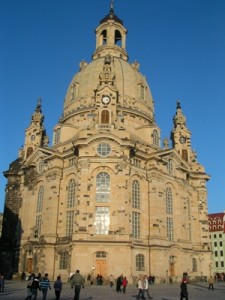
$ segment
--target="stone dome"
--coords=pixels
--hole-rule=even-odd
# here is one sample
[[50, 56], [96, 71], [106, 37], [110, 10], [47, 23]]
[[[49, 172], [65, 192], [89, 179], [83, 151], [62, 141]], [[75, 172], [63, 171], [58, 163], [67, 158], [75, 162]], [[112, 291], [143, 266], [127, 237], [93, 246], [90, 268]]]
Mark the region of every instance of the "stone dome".
[[[130, 120], [135, 120], [131, 127], [150, 126], [154, 125], [154, 109], [152, 96], [146, 78], [139, 72], [139, 62], [129, 63], [126, 48], [126, 39], [127, 31], [122, 22], [114, 13], [113, 7], [111, 7], [110, 13], [103, 19], [95, 30], [96, 36], [96, 48], [94, 52], [90, 63], [83, 61], [80, 64], [80, 69], [74, 76], [68, 88], [64, 103], [63, 117], [61, 121], [81, 128], [81, 123], [86, 124], [85, 120], [91, 115], [100, 116], [100, 111], [105, 107], [110, 114], [110, 122], [115, 125], [119, 119], [119, 116], [123, 116], [124, 126], [128, 129], [133, 121]], [[106, 105], [103, 100], [104, 96], [108, 97], [109, 101]]]
[[[117, 103], [123, 106], [129, 105], [127, 104], [135, 101], [135, 102], [139, 110], [148, 111], [151, 117], [153, 116], [153, 101], [149, 87], [145, 78], [138, 70], [139, 66], [137, 62], [131, 64], [124, 60], [113, 56], [111, 66], [111, 75], [113, 78], [113, 88], [118, 91], [118, 99]], [[104, 68], [105, 57], [101, 57], [94, 60], [89, 64], [84, 63], [86, 62], [81, 62], [81, 66], [80, 70], [73, 78], [68, 88], [64, 105], [64, 113], [67, 114], [74, 109], [78, 109], [85, 106], [92, 106], [96, 91], [100, 85], [100, 78]], [[144, 93], [144, 96], [141, 94]]]

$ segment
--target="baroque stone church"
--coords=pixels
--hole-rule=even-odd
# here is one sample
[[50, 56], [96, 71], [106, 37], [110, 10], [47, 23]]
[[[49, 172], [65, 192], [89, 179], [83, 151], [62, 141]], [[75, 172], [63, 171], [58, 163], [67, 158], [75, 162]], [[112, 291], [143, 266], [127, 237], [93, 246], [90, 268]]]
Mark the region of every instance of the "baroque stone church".
[[160, 129], [154, 117], [154, 103], [148, 83], [140, 71], [138, 62], [129, 63], [126, 47], [127, 30], [122, 20], [115, 15], [113, 1], [109, 13], [100, 22], [96, 29], [96, 46], [91, 62], [81, 61], [79, 69], [70, 82], [64, 101], [62, 116], [54, 128], [52, 146], [49, 146], [49, 139], [44, 128], [42, 108], [40, 99], [32, 115], [29, 127], [25, 131], [25, 141], [17, 159], [11, 163], [4, 175], [7, 179], [2, 238], [1, 239], [1, 272], [13, 273], [22, 271], [40, 273], [48, 272], [51, 280], [60, 273], [64, 281], [78, 268], [83, 275], [90, 273], [94, 276], [100, 274], [105, 278], [112, 274], [116, 277], [122, 273], [130, 279], [142, 274], [154, 274], [157, 280], [179, 279], [185, 271], [191, 276], [209, 275], [209, 267], [211, 260], [207, 212], [207, 192], [206, 183], [209, 178], [204, 169], [198, 162], [191, 145], [191, 133], [187, 127], [186, 118], [178, 101], [173, 121], [170, 140], [165, 138], [161, 146]]

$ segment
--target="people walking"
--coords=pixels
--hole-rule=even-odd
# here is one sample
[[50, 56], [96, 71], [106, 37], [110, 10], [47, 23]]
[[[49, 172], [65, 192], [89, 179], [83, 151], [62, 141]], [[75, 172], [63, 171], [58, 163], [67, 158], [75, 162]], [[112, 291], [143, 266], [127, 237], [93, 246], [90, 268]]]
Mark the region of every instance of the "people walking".
[[84, 279], [81, 275], [79, 270], [77, 270], [73, 277], [71, 281], [71, 288], [75, 288], [74, 300], [79, 300], [80, 291], [81, 289], [81, 285], [84, 289]]
[[214, 280], [213, 276], [210, 276], [209, 280], [208, 281], [209, 285], [208, 288], [210, 291], [210, 289], [214, 290]]
[[184, 279], [183, 279], [181, 284], [180, 287], [181, 291], [180, 292], [180, 300], [183, 300], [185, 297], [185, 300], [188, 300], [188, 293], [187, 286], [187, 282], [186, 278]]
[[59, 300], [60, 299], [60, 295], [62, 290], [62, 285], [61, 276], [57, 276], [57, 278], [55, 282], [54, 283], [54, 288], [55, 292], [56, 300]]
[[141, 296], [141, 299], [145, 299], [144, 294], [144, 278], [140, 276], [139, 277], [139, 278], [137, 282], [138, 292], [137, 299], [140, 299]]
[[45, 273], [44, 277], [40, 280], [40, 286], [42, 293], [42, 300], [46, 300], [48, 289], [52, 289], [51, 288], [50, 282], [48, 278], [48, 273]]
[[126, 293], [126, 289], [128, 282], [127, 278], [125, 276], [122, 280], [122, 289], [123, 293]]
[[30, 289], [31, 293], [31, 298], [29, 299], [36, 300], [37, 298], [38, 290], [42, 290], [41, 289], [39, 285], [39, 281], [38, 277], [34, 276], [35, 277], [31, 277], [31, 281], [32, 280]]
[[152, 298], [149, 293], [149, 280], [147, 274], [144, 279], [144, 293], [143, 291], [144, 296], [146, 293], [148, 297], [148, 299], [152, 299]]

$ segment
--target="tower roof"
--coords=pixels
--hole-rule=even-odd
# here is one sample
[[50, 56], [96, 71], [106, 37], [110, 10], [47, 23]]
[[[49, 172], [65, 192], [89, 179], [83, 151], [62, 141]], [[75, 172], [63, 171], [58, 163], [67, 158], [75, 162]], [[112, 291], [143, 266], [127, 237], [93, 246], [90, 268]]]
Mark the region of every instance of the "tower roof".
[[112, 0], [110, 6], [110, 10], [109, 14], [108, 14], [100, 21], [100, 25], [101, 24], [107, 21], [108, 20], [114, 20], [116, 22], [121, 24], [122, 25], [123, 25], [123, 21], [115, 15], [114, 10], [114, 1]]

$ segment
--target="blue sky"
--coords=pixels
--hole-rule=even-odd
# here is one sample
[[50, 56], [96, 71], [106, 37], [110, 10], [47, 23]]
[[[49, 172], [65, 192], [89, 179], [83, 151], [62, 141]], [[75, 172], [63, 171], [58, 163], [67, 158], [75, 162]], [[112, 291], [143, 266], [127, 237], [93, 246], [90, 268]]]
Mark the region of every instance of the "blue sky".
[[[172, 129], [177, 99], [181, 102], [182, 109], [187, 118], [187, 125], [192, 134], [192, 147], [197, 153], [198, 161], [205, 166], [206, 172], [212, 177], [208, 183], [208, 205], [210, 213], [225, 211], [225, 161], [224, 157], [225, 141], [225, 29], [225, 0], [115, 0], [115, 12], [123, 21], [128, 30], [127, 47], [130, 62], [137, 60], [140, 64], [140, 71], [146, 76], [154, 98], [156, 120], [161, 130], [161, 138], [169, 137]], [[110, 0], [41, 0], [37, 1], [27, 0], [0, 0], [0, 84], [1, 126], [2, 134], [0, 152], [0, 213], [4, 209], [4, 192], [6, 181], [2, 173], [18, 155], [18, 150], [24, 142], [25, 130], [29, 125], [38, 97], [42, 98], [45, 125], [48, 135], [52, 140], [52, 130], [62, 113], [63, 103], [67, 88], [73, 76], [78, 70], [79, 62], [83, 59], [89, 62], [95, 49], [95, 29], [103, 17], [109, 13]]]

